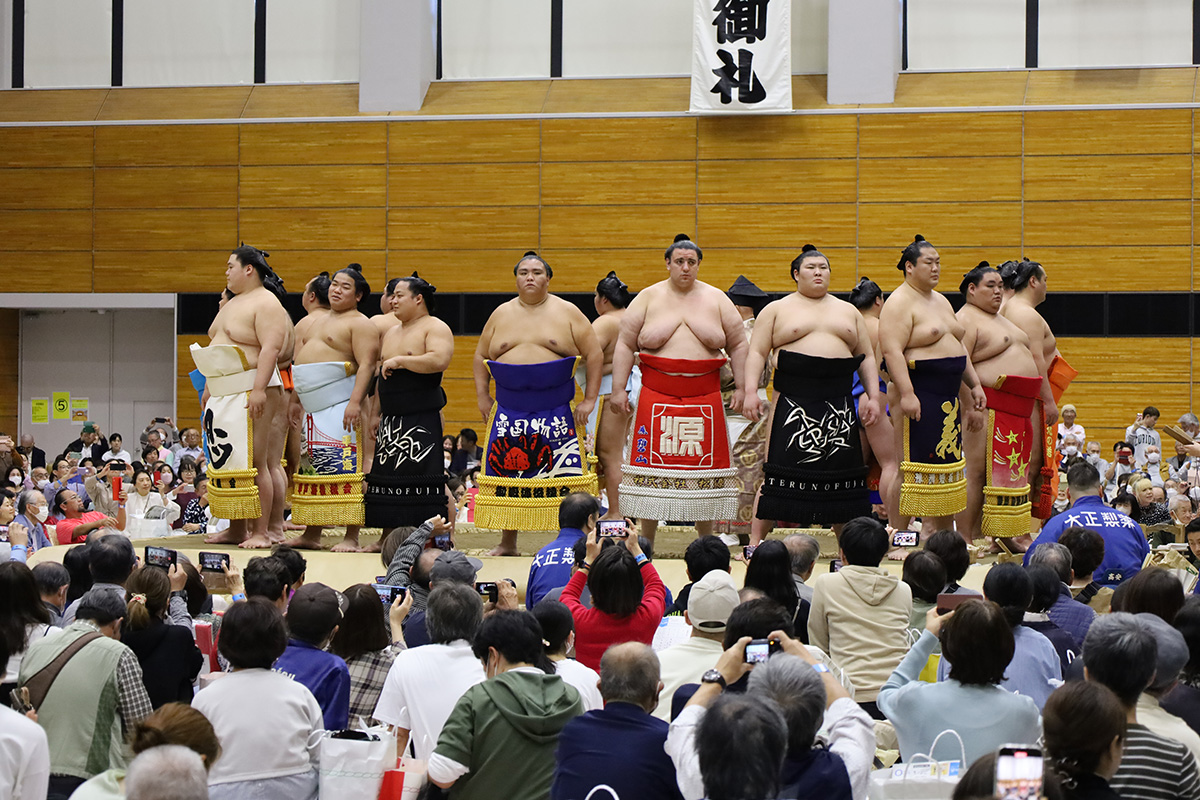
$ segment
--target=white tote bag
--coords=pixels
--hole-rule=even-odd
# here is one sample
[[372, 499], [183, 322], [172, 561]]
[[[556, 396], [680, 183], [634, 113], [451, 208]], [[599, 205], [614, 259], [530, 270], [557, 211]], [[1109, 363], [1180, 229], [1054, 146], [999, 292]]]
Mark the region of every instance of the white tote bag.
[[321, 740], [319, 752], [319, 785], [321, 798], [378, 798], [385, 771], [396, 767], [396, 740], [393, 736], [378, 729], [371, 729], [368, 740], [335, 738], [328, 734]]
[[927, 754], [917, 754], [907, 763], [895, 765], [889, 769], [877, 770], [871, 773], [868, 797], [872, 800], [949, 800], [965, 768], [965, 748], [956, 730], [948, 729], [938, 735], [929, 748], [931, 753], [936, 751], [936, 746], [941, 737], [949, 734], [959, 741], [961, 760], [936, 762]]

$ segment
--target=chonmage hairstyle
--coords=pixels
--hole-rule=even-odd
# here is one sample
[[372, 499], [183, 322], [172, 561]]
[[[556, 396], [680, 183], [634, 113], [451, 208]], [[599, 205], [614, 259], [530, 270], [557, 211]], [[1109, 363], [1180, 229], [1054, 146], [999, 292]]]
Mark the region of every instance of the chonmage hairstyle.
[[[411, 294], [419, 296], [423, 299], [426, 308], [431, 314], [435, 308], [436, 302], [434, 296], [437, 290], [435, 286], [419, 276], [417, 271], [414, 270], [411, 276], [397, 279], [397, 283], [406, 283]], [[395, 287], [392, 288], [394, 293]]]
[[329, 308], [329, 303], [328, 294], [331, 281], [330, 275], [327, 271], [323, 271], [310, 280], [307, 290], [313, 293], [319, 305], [325, 308]]
[[357, 263], [350, 263], [345, 267], [336, 271], [334, 277], [343, 273], [349, 276], [354, 283], [355, 291], [359, 301], [366, 298], [370, 293], [370, 287], [368, 282], [363, 275], [361, 265]]
[[269, 258], [269, 254], [255, 247], [243, 243], [231, 252], [243, 266], [252, 266], [256, 270], [263, 285], [283, 303], [286, 297], [286, 292], [282, 280], [267, 263], [266, 259]]
[[960, 284], [959, 289], [960, 293], [967, 298], [969, 287], [978, 285], [986, 275], [994, 273], [998, 274], [998, 270], [990, 266], [989, 262], [984, 260], [965, 274]]
[[513, 274], [516, 275], [519, 268], [522, 263], [528, 260], [536, 260], [542, 265], [546, 272], [548, 279], [553, 277], [553, 271], [550, 265], [534, 250], [528, 250], [521, 258], [513, 268]]
[[908, 244], [902, 251], [897, 267], [902, 273], [906, 273], [906, 264], [911, 263], [915, 265], [920, 256], [921, 250], [925, 248], [933, 249], [933, 245], [929, 242], [920, 234], [916, 234], [913, 241]]
[[1045, 280], [1045, 273], [1040, 263], [1026, 260], [1014, 261], [1010, 260], [1002, 264], [999, 271], [1004, 282], [1005, 288], [1018, 292], [1027, 287], [1031, 279], [1035, 277]]
[[790, 268], [790, 276], [794, 280], [799, 269], [804, 261], [810, 258], [824, 258], [828, 265], [829, 259], [812, 244], [805, 244], [802, 248], [801, 253], [791, 261]]
[[611, 271], [598, 282], [596, 289], [597, 294], [606, 299], [616, 308], [626, 308], [635, 297], [629, 292], [627, 285], [618, 278], [615, 271]]
[[851, 291], [848, 298], [850, 303], [860, 310], [867, 308], [873, 305], [878, 298], [882, 297], [882, 290], [879, 285], [867, 277], [863, 277]]
[[669, 262], [672, 258], [674, 252], [678, 249], [685, 249], [690, 250], [696, 253], [698, 261], [702, 261], [703, 257], [700, 247], [690, 240], [690, 238], [687, 234], [681, 233], [676, 235], [672, 244], [665, 250], [665, 260]]

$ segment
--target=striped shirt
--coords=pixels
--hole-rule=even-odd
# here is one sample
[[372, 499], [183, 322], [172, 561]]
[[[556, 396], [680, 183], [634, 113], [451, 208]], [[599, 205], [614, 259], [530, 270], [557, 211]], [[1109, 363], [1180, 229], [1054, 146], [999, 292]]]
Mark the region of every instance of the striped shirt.
[[1186, 800], [1200, 800], [1200, 777], [1195, 759], [1184, 744], [1156, 735], [1142, 724], [1129, 724], [1123, 757], [1116, 773], [1109, 784], [1125, 800], [1172, 800], [1179, 798]]
[[386, 678], [396, 656], [392, 648], [385, 648], [378, 651], [368, 652], [346, 661], [350, 677], [350, 694], [349, 713], [351, 726], [355, 725], [360, 716], [370, 724]]

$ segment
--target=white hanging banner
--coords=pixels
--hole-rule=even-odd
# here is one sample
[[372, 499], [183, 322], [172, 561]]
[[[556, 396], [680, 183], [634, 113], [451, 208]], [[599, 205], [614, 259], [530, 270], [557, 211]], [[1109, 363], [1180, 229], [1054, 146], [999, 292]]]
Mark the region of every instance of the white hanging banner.
[[791, 0], [694, 0], [693, 60], [690, 109], [694, 112], [770, 112], [792, 110], [791, 73]]

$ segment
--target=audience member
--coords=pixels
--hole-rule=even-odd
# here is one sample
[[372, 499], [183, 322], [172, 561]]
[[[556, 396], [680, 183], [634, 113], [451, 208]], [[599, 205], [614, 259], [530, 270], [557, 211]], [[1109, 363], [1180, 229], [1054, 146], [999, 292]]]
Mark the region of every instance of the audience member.
[[244, 572], [244, 584], [247, 598], [260, 597], [266, 599], [276, 606], [282, 613], [286, 611], [291, 594], [290, 577], [286, 565], [281, 561], [268, 556], [259, 556], [249, 559]]
[[685, 549], [684, 556], [685, 569], [689, 583], [684, 586], [674, 598], [673, 602], [666, 609], [666, 615], [676, 614], [681, 615], [688, 611], [689, 594], [694, 583], [700, 580], [714, 570], [718, 570], [729, 573], [731, 568], [731, 561], [729, 549], [718, 537], [700, 536], [690, 542]]
[[117, 433], [113, 433], [108, 438], [109, 449], [104, 452], [101, 456], [101, 462], [106, 464], [111, 461], [115, 460], [124, 462], [129, 465], [133, 460], [129, 452], [123, 448], [123, 438], [121, 434]]
[[600, 661], [599, 693], [604, 700], [594, 708], [568, 722], [559, 738], [554, 777], [550, 793], [551, 800], [574, 800], [586, 797], [598, 786], [606, 786], [618, 797], [666, 800], [683, 800], [676, 782], [674, 765], [664, 751], [668, 728], [667, 723], [649, 714], [659, 702], [659, 694], [663, 686], [659, 678], [659, 661], [653, 650], [645, 644], [630, 642], [609, 647]]
[[[124, 584], [138, 562], [132, 543], [124, 535], [117, 533], [110, 533], [90, 540], [86, 546], [88, 571], [92, 579], [90, 589], [98, 589], [112, 592], [117, 595], [123, 605], [125, 601], [125, 593]], [[64, 613], [64, 622], [68, 625], [74, 621], [81, 598], [69, 605]], [[77, 581], [73, 576], [72, 585]]]
[[1028, 564], [1032, 553], [1045, 543], [1057, 541], [1066, 529], [1073, 527], [1083, 527], [1100, 534], [1104, 541], [1104, 558], [1092, 578], [1101, 585], [1115, 586], [1135, 575], [1149, 553], [1149, 544], [1139, 525], [1126, 515], [1118, 511], [1106, 509], [1100, 497], [1099, 478], [1094, 468], [1088, 463], [1074, 465], [1067, 475], [1072, 504], [1071, 509], [1048, 520], [1023, 560]]
[[51, 511], [58, 520], [56, 526], [56, 537], [59, 544], [64, 545], [81, 543], [94, 531], [104, 528], [124, 530], [126, 519], [125, 508], [119, 508], [118, 515], [114, 518], [97, 511], [84, 511], [84, 502], [79, 493], [72, 489], [60, 489], [55, 495]]
[[1152, 406], [1147, 406], [1138, 416], [1135, 422], [1125, 430], [1125, 440], [1133, 445], [1133, 459], [1135, 464], [1142, 465], [1145, 461], [1146, 446], [1153, 445], [1161, 449], [1161, 438], [1159, 432], [1154, 429], [1160, 415], [1158, 409]]
[[558, 517], [560, 527], [559, 536], [539, 550], [532, 561], [526, 586], [526, 606], [532, 610], [550, 590], [566, 586], [571, 574], [571, 568], [574, 563], [573, 545], [595, 528], [599, 511], [599, 500], [585, 492], [575, 492], [566, 496], [560, 503]]
[[1161, 699], [1175, 687], [1183, 667], [1188, 662], [1189, 654], [1186, 641], [1181, 633], [1159, 617], [1150, 613], [1135, 613], [1138, 622], [1153, 635], [1156, 642], [1155, 673], [1150, 683], [1137, 701], [1137, 720], [1157, 735], [1179, 742], [1187, 746], [1200, 765], [1200, 736], [1180, 717], [1161, 706]]
[[[1145, 527], [1149, 527], [1170, 524], [1170, 517], [1165, 501], [1155, 501], [1156, 488], [1152, 480], [1148, 478], [1141, 478], [1132, 487], [1133, 493], [1141, 512], [1140, 524]], [[1158, 490], [1161, 491], [1161, 485]]]
[[826, 653], [843, 669], [856, 688], [856, 700], [876, 719], [882, 718], [874, 703], [881, 687], [908, 651], [907, 629], [912, 609], [912, 593], [908, 586], [879, 565], [889, 548], [889, 538], [883, 525], [871, 518], [859, 517], [848, 522], [842, 529], [839, 553], [843, 566], [838, 572], [820, 575], [813, 580], [814, 595], [808, 625], [809, 641]]
[[198, 428], [188, 427], [180, 431], [179, 442], [170, 448], [175, 458], [175, 464], [181, 464], [183, 458], [189, 458], [195, 462], [204, 457], [201, 434]]
[[288, 583], [292, 592], [296, 591], [304, 585], [306, 576], [307, 562], [300, 551], [286, 544], [277, 544], [272, 549], [271, 557], [277, 560], [285, 566], [288, 576]]
[[[92, 587], [93, 580], [90, 570], [90, 564], [91, 548], [86, 544], [82, 546], [71, 548], [63, 553], [63, 566], [67, 569], [70, 576], [70, 581], [66, 600], [68, 608]], [[69, 620], [59, 620], [58, 627], [62, 627], [69, 624]]]
[[945, 566], [947, 574], [947, 583], [941, 592], [948, 594], [966, 594], [976, 596], [982, 596], [979, 592], [959, 584], [967, 572], [971, 562], [971, 556], [961, 535], [953, 530], [935, 531], [925, 542], [924, 549], [937, 555]]
[[456, 582], [445, 582], [429, 593], [426, 622], [431, 644], [399, 653], [387, 675], [373, 717], [394, 728], [401, 753], [411, 744], [416, 758], [427, 761], [437, 743], [442, 728], [458, 700], [469, 688], [485, 679], [484, 671], [471, 649], [471, 642], [482, 620], [482, 600], [472, 587]]
[[598, 685], [600, 677], [596, 672], [568, 656], [574, 649], [575, 638], [573, 617], [570, 611], [561, 601], [548, 599], [539, 603], [531, 610], [542, 629], [546, 655], [555, 666], [555, 673], [559, 675], [579, 693], [585, 712], [602, 708], [604, 703]]
[[1131, 614], [1115, 612], [1099, 617], [1091, 627], [1084, 643], [1083, 658], [1085, 679], [1107, 686], [1116, 694], [1126, 712], [1127, 732], [1121, 764], [1108, 782], [1117, 793], [1127, 797], [1200, 799], [1200, 777], [1195, 759], [1185, 745], [1155, 734], [1138, 719], [1137, 704], [1142, 692], [1152, 683], [1157, 661], [1157, 645], [1154, 635]]
[[[132, 755], [136, 756], [150, 749], [165, 746], [183, 746], [198, 755], [206, 769], [210, 769], [220, 754], [220, 745], [211, 724], [203, 714], [186, 704], [174, 702], [165, 704], [132, 729], [128, 735], [128, 744]], [[125, 787], [126, 770], [117, 768], [108, 770], [91, 778], [72, 795], [72, 800], [118, 800], [126, 796]]]
[[[46, 499], [51, 508], [51, 515], [57, 518], [62, 517], [54, 508], [56, 495], [64, 489], [69, 489], [75, 492], [82, 499], [87, 497], [83, 476], [84, 471], [77, 468], [77, 462], [72, 459], [60, 456], [53, 461], [51, 479], [41, 488]], [[85, 505], [90, 501], [84, 499]]]
[[[329, 646], [329, 652], [345, 661], [350, 678], [349, 711], [350, 724], [356, 726], [360, 718], [370, 724], [386, 678], [394, 662], [396, 654], [391, 647], [392, 642], [386, 617], [393, 607], [382, 604], [379, 595], [371, 585], [357, 583], [346, 590], [347, 609]], [[400, 630], [400, 624], [394, 624], [392, 630]], [[398, 599], [395, 605], [399, 607], [403, 603]]]
[[118, 516], [128, 488], [124, 487], [115, 497], [113, 490], [113, 475], [120, 475], [123, 480], [129, 480], [133, 473], [131, 467], [114, 470], [112, 463], [106, 463], [98, 472], [90, 468], [84, 478], [84, 486], [91, 505], [92, 510], [114, 518]]
[[1042, 777], [1042, 789], [1040, 793], [1034, 794], [1028, 790], [1023, 794], [1018, 786], [1014, 795], [996, 794], [996, 768], [998, 753], [994, 752], [982, 756], [973, 763], [962, 773], [951, 795], [951, 800], [981, 800], [985, 798], [1014, 798], [1037, 797], [1041, 800], [1064, 800], [1069, 797], [1074, 800], [1074, 796], [1065, 794], [1061, 782], [1056, 775], [1046, 767]]
[[1053, 622], [1049, 616], [1049, 610], [1059, 597], [1058, 591], [1062, 584], [1053, 570], [1048, 567], [1034, 564], [1026, 569], [1032, 584], [1032, 599], [1021, 626], [1034, 630], [1046, 637], [1053, 646], [1059, 660], [1061, 675], [1066, 676], [1070, 665], [1076, 658], [1081, 647], [1073, 636]]
[[203, 473], [199, 473], [193, 483], [195, 496], [187, 503], [181, 518], [179, 528], [186, 533], [217, 533], [228, 528], [230, 524], [229, 520], [213, 516], [208, 496], [208, 477]]
[[482, 621], [471, 648], [477, 659], [485, 665], [487, 680], [469, 688], [458, 701], [442, 729], [435, 749], [428, 762], [428, 779], [441, 789], [455, 788], [452, 795], [456, 800], [503, 797], [509, 800], [539, 800], [548, 796], [554, 772], [554, 748], [566, 723], [583, 712], [578, 693], [553, 672], [542, 645], [542, 631], [533, 615], [526, 611], [498, 610]]
[[1165, 621], [1168, 625], [1173, 623], [1175, 616], [1183, 606], [1185, 599], [1182, 585], [1174, 574], [1164, 568], [1151, 566], [1142, 570], [1135, 576], [1118, 587], [1113, 594], [1112, 603], [1113, 610], [1135, 614], [1148, 613], [1156, 615]]
[[[650, 644], [665, 610], [665, 588], [655, 568], [643, 553], [636, 534], [631, 527], [627, 527], [627, 535], [620, 545], [602, 548], [595, 530], [587, 535], [586, 558], [563, 590], [561, 598], [575, 617], [577, 660], [595, 670], [603, 653], [610, 645], [632, 640]], [[580, 604], [580, 596], [585, 583], [591, 592], [593, 607], [589, 609]]]
[[[936, 607], [928, 612], [925, 631], [879, 692], [879, 707], [895, 727], [902, 758], [909, 760], [917, 753], [925, 753], [937, 759], [948, 759], [958, 752], [957, 743], [943, 737], [936, 752], [930, 752], [935, 738], [944, 730], [956, 730], [964, 742], [968, 763], [1008, 742], [1036, 742], [1040, 734], [1038, 705], [1031, 698], [999, 688], [1015, 652], [1013, 629], [1001, 608], [993, 602], [973, 599], [960, 604], [955, 611], [939, 617]], [[926, 683], [917, 679], [940, 637], [944, 663], [953, 664], [947, 675], [937, 683]]]
[[65, 447], [63, 453], [80, 453], [80, 459], [90, 458], [95, 462], [101, 462], [104, 452], [109, 449], [108, 440], [102, 435], [99, 425], [93, 422], [85, 422], [82, 427], [80, 436]]
[[50, 613], [43, 604], [33, 572], [24, 563], [9, 561], [0, 563], [0, 598], [3, 598], [4, 607], [0, 617], [0, 639], [8, 656], [0, 682], [0, 704], [5, 704], [12, 689], [16, 688], [24, 654], [32, 644], [48, 636], [52, 637], [62, 633], [60, 629], [53, 626]]
[[222, 747], [222, 755], [209, 769], [209, 790], [212, 800], [241, 800], [251, 797], [267, 800], [316, 800], [318, 794], [317, 759], [320, 735], [324, 727], [320, 706], [307, 687], [271, 669], [289, 644], [283, 616], [273, 604], [260, 597], [234, 603], [225, 613], [218, 645], [219, 651], [233, 669], [196, 694], [192, 705], [210, 721]]
[[176, 701], [190, 703], [193, 696], [193, 684], [203, 664], [203, 656], [197, 646], [193, 634], [184, 626], [166, 624], [165, 620], [172, 593], [183, 590], [187, 576], [183, 569], [173, 568], [169, 577], [166, 570], [153, 566], [141, 566], [126, 580], [127, 612], [121, 639], [136, 655], [142, 668], [144, 684], [154, 708]]
[[449, 529], [444, 519], [439, 516], [430, 519], [414, 529], [397, 528], [386, 537], [381, 553], [382, 558], [392, 549], [392, 556], [383, 560], [387, 573], [387, 584], [405, 587], [413, 594], [412, 608], [414, 612], [423, 610], [430, 590], [429, 572], [435, 559], [443, 551], [428, 546], [431, 539], [449, 533]]
[[1077, 601], [1089, 606], [1098, 613], [1108, 612], [1113, 591], [1111, 587], [1101, 585], [1093, 579], [1094, 572], [1104, 560], [1105, 546], [1103, 537], [1097, 532], [1081, 527], [1066, 528], [1059, 540], [1072, 554], [1072, 575], [1071, 591]]
[[[35, 800], [46, 797], [51, 767], [47, 734], [35, 721], [9, 708], [7, 702], [0, 702], [0, 798], [31, 798]], [[6, 663], [9, 655], [4, 637], [0, 635], [0, 663]], [[4, 700], [9, 698], [5, 691]]]
[[791, 569], [798, 594], [801, 600], [811, 604], [812, 596], [812, 587], [806, 583], [811, 577], [816, 562], [820, 554], [820, 544], [815, 538], [807, 534], [795, 533], [784, 537], [783, 542], [791, 557]]
[[1046, 772], [1061, 779], [1067, 800], [1118, 800], [1119, 796], [1109, 785], [1121, 762], [1127, 729], [1126, 711], [1118, 697], [1108, 687], [1089, 681], [1076, 681], [1067, 684], [1053, 692], [1043, 709], [1044, 755]]
[[63, 614], [67, 604], [67, 598], [70, 587], [70, 573], [63, 565], [53, 561], [43, 561], [33, 567], [31, 571], [43, 605], [51, 617], [50, 624], [56, 627], [62, 628]]
[[205, 765], [200, 756], [188, 748], [176, 745], [165, 745], [153, 748], [136, 757], [130, 765], [126, 778], [126, 797], [130, 800], [209, 800]]
[[[42, 638], [31, 645], [22, 661], [19, 683], [30, 690], [31, 701], [37, 711], [39, 724], [45, 729], [50, 745], [51, 773], [49, 798], [66, 798], [87, 779], [106, 770], [126, 766], [123, 729], [130, 729], [153, 711], [136, 655], [118, 639], [126, 610], [122, 595], [105, 588], [94, 588], [82, 597], [77, 610], [78, 619], [64, 629], [61, 635]], [[66, 653], [70, 647], [73, 651], [47, 688], [39, 674]]]
[[15, 506], [16, 514], [12, 522], [25, 526], [29, 534], [28, 551], [32, 553], [39, 549], [56, 544], [50, 538], [45, 526], [45, 522], [49, 516], [49, 508], [44, 496], [41, 492], [35, 489], [26, 489], [18, 493]]
[[1200, 733], [1200, 598], [1190, 597], [1176, 615], [1172, 625], [1183, 635], [1189, 654], [1187, 662], [1182, 669], [1176, 686], [1160, 698], [1160, 705], [1169, 712], [1184, 719], [1193, 730]]
[[1122, 479], [1126, 479], [1137, 470], [1134, 464], [1134, 450], [1133, 445], [1125, 441], [1119, 441], [1113, 445], [1113, 460], [1106, 463], [1105, 470], [1102, 474], [1099, 470], [1099, 464], [1094, 464], [1101, 479], [1102, 491], [1100, 497], [1111, 498], [1116, 495], [1121, 485]]
[[[1083, 640], [1096, 615], [1095, 610], [1083, 603], [1076, 601], [1070, 591], [1074, 579], [1072, 551], [1061, 540], [1055, 543], [1047, 543], [1035, 549], [1028, 562], [1032, 566], [1044, 566], [1053, 571], [1059, 582], [1057, 597], [1047, 611], [1049, 620], [1073, 637], [1076, 653], [1081, 648]], [[1095, 560], [1097, 566], [1102, 559], [1103, 543], [1101, 539], [1100, 551]], [[1085, 572], [1090, 582], [1091, 569]], [[1096, 534], [1087, 532], [1098, 539]], [[1064, 539], [1069, 531], [1064, 533]]]
[[46, 455], [44, 450], [36, 446], [33, 434], [22, 434], [19, 439], [19, 446], [16, 448], [17, 452], [24, 456], [27, 460], [29, 469], [45, 468], [46, 464]]
[[480, 463], [482, 456], [482, 448], [477, 446], [478, 436], [472, 428], [462, 428], [457, 439], [457, 448], [451, 461], [449, 470], [452, 474], [461, 475]]
[[[429, 567], [428, 586], [433, 587], [446, 582], [457, 582], [473, 587], [482, 562], [478, 559], [468, 557], [460, 551], [450, 550], [444, 552], [432, 549], [423, 553], [417, 564], [432, 552], [436, 556]], [[413, 648], [426, 645], [430, 642], [427, 626], [427, 609], [412, 611], [404, 625], [404, 636], [408, 647]], [[510, 580], [497, 581], [497, 606], [513, 609], [518, 608], [516, 589]], [[490, 609], [490, 600], [484, 607], [485, 615]]]
[[[947, 572], [944, 563], [935, 553], [929, 550], [913, 550], [904, 559], [902, 570], [902, 579], [909, 587], [912, 593], [913, 605], [908, 627], [915, 637], [919, 637], [925, 626], [926, 615], [930, 609], [936, 606], [937, 598], [947, 583]], [[935, 647], [934, 653], [940, 653], [940, 647]]]
[[[738, 593], [732, 577], [728, 571], [717, 568], [711, 570], [699, 580], [691, 584], [687, 594], [688, 606], [683, 615], [692, 628], [688, 639], [659, 653], [661, 678], [663, 684], [658, 705], [651, 713], [661, 720], [669, 722], [673, 696], [678, 689], [685, 684], [698, 682], [706, 671], [713, 668], [724, 649], [723, 643], [730, 615], [739, 604]], [[727, 554], [729, 548], [720, 544]], [[702, 539], [715, 540], [714, 536]]]
[[1074, 436], [1081, 445], [1086, 441], [1086, 435], [1084, 427], [1077, 423], [1077, 409], [1072, 403], [1062, 405], [1059, 409], [1060, 417], [1057, 427], [1057, 437], [1060, 443], [1069, 434]]
[[347, 729], [349, 722], [350, 678], [346, 662], [325, 649], [336, 634], [348, 607], [347, 597], [322, 583], [311, 583], [302, 587], [293, 594], [288, 604], [286, 619], [289, 639], [285, 650], [275, 663], [274, 669], [307, 687], [318, 701], [327, 730]]
[[[800, 600], [791, 568], [791, 554], [781, 540], [768, 539], [756, 547], [747, 565], [744, 586], [756, 588], [785, 608], [792, 617], [794, 629], [807, 631], [807, 624], [811, 604]], [[801, 638], [807, 643], [807, 635]]]

